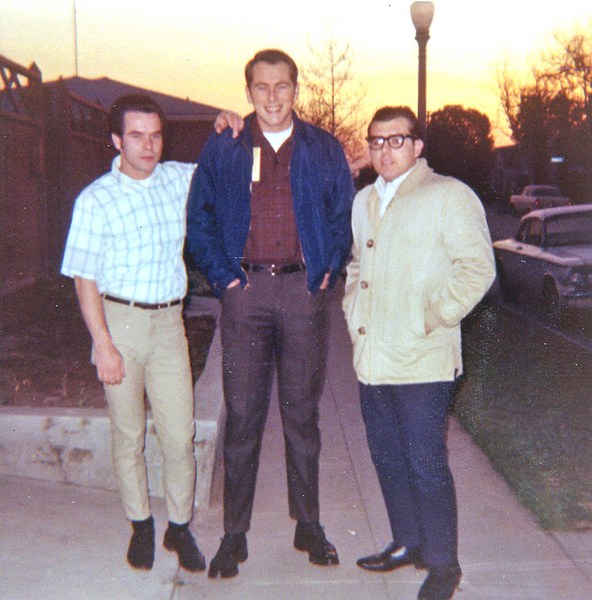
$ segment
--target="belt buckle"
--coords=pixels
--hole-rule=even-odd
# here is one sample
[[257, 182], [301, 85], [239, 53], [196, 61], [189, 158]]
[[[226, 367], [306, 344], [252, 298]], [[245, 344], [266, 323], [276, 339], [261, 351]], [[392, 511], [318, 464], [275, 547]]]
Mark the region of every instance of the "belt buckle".
[[271, 264], [268, 268], [268, 270], [271, 276], [274, 276], [278, 274], [281, 274], [281, 266], [275, 264]]

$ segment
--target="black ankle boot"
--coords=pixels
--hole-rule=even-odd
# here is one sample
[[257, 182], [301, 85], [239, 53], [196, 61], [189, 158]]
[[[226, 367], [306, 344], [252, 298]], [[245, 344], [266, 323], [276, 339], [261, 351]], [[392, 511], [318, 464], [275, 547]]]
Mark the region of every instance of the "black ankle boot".
[[177, 524], [170, 522], [164, 536], [163, 545], [168, 551], [175, 551], [178, 555], [180, 565], [187, 570], [193, 572], [205, 570], [206, 566], [205, 558], [197, 546], [195, 540], [188, 527], [188, 523], [184, 524]]
[[221, 542], [220, 548], [210, 563], [210, 568], [208, 574], [209, 578], [214, 578], [219, 575], [223, 578], [229, 578], [238, 575], [239, 570], [238, 564], [244, 562], [248, 557], [246, 534], [242, 533], [238, 534], [225, 534]]
[[152, 515], [148, 519], [141, 521], [132, 521], [133, 534], [131, 538], [127, 555], [127, 559], [130, 565], [135, 568], [148, 570], [152, 568], [154, 560], [155, 541], [154, 521]]

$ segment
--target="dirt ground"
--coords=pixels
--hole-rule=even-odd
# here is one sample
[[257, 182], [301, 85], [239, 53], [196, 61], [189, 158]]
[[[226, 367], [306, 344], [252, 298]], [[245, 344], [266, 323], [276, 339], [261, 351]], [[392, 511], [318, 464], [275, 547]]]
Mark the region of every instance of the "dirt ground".
[[[0, 329], [0, 405], [32, 407], [74, 407], [105, 408], [104, 390], [96, 377], [96, 369], [90, 362], [91, 341], [78, 307], [72, 281], [65, 277], [57, 280], [43, 283], [3, 304], [3, 311], [11, 311], [11, 316], [4, 315], [3, 324]], [[189, 341], [193, 373], [195, 380], [202, 371], [215, 328], [215, 320], [209, 317], [193, 317], [186, 320], [186, 328]]]

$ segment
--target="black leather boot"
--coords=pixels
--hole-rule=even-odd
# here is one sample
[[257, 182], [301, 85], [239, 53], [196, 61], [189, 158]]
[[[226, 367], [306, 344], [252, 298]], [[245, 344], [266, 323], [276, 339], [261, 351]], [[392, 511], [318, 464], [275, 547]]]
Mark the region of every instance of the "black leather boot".
[[152, 515], [148, 519], [141, 521], [132, 521], [133, 533], [130, 542], [127, 555], [127, 560], [132, 567], [138, 569], [151, 570], [154, 561], [155, 541], [154, 521]]
[[188, 527], [189, 523], [181, 524], [177, 524], [170, 522], [164, 536], [163, 544], [164, 548], [170, 551], [175, 551], [178, 555], [180, 565], [187, 570], [193, 572], [205, 570], [206, 566], [205, 558], [197, 546], [195, 540]]
[[241, 533], [239, 534], [225, 534], [221, 541], [220, 547], [214, 558], [211, 561], [208, 576], [214, 578], [219, 575], [223, 578], [229, 578], [238, 575], [238, 564], [244, 562], [248, 557], [248, 552], [246, 534]]

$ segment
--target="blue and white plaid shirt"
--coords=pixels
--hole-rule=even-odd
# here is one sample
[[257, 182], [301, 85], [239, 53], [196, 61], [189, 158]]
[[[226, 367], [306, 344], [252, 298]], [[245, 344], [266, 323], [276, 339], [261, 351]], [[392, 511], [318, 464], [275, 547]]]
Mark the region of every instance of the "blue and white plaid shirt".
[[175, 162], [166, 162], [157, 165], [151, 176], [143, 180], [135, 180], [123, 174], [119, 169], [121, 160], [119, 156], [114, 159], [111, 170], [84, 189], [76, 200], [61, 271], [65, 276], [77, 276], [96, 281], [100, 292], [139, 302], [159, 303], [181, 298], [185, 295], [187, 287], [186, 271], [182, 256], [186, 227], [186, 204], [188, 191], [195, 165]]

